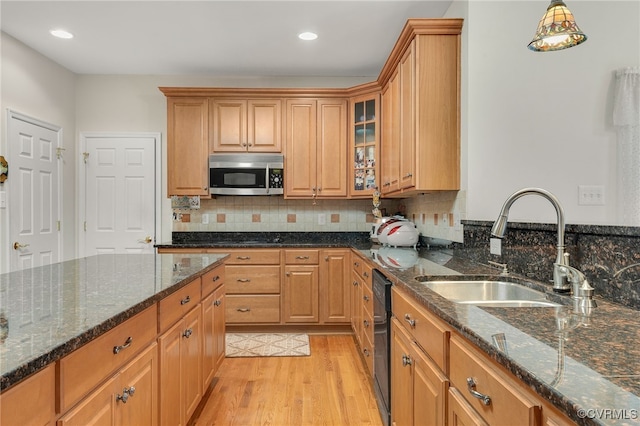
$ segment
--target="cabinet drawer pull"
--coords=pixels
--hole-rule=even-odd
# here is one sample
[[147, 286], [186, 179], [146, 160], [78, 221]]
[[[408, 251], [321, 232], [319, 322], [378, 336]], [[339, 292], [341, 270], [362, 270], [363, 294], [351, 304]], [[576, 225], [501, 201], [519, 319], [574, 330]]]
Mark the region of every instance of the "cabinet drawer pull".
[[181, 300], [180, 303], [182, 305], [184, 305], [190, 302], [190, 296], [187, 296], [187, 297]]
[[365, 319], [364, 321], [363, 319], [363, 324], [365, 328], [368, 328], [370, 324], [369, 325], [369, 321]]
[[245, 278], [241, 278], [237, 279], [237, 281], [243, 283], [247, 283], [251, 281], [251, 279]]
[[182, 336], [186, 338], [190, 338], [193, 333], [193, 332], [192, 328], [188, 328], [190, 329], [185, 330]]
[[406, 313], [404, 317], [405, 321], [407, 321], [411, 327], [415, 327], [416, 325], [416, 321], [412, 319], [411, 318], [410, 314]]
[[218, 299], [214, 301], [214, 306], [216, 306], [216, 307], [221, 305], [221, 301], [222, 300]]
[[364, 272], [363, 275], [365, 278], [369, 278], [369, 274], [366, 272]]
[[237, 256], [236, 259], [241, 260], [249, 260], [252, 258], [249, 256]]
[[483, 405], [488, 406], [491, 404], [491, 397], [487, 395], [480, 393], [474, 389], [477, 387], [474, 378], [468, 376], [467, 380], [467, 384], [469, 393], [475, 398], [480, 399]]
[[403, 354], [402, 357], [402, 361], [403, 367], [412, 365], [412, 360], [410, 356], [408, 355]]
[[125, 388], [125, 391], [132, 397], [133, 397], [136, 390], [134, 386], [132, 386], [128, 388]]
[[296, 256], [296, 259], [299, 260], [308, 260], [309, 258], [309, 256]]
[[369, 302], [370, 299], [368, 295], [364, 295], [363, 298], [363, 299], [365, 302]]
[[125, 387], [125, 389], [122, 394], [123, 395], [117, 394], [116, 397], [116, 401], [121, 401], [126, 404], [129, 397], [129, 395]]
[[404, 174], [404, 178], [409, 178], [413, 176], [412, 173], [408, 172], [410, 173], [407, 173], [405, 176]]
[[368, 357], [370, 356], [370, 352], [368, 348], [364, 348], [363, 351], [364, 355]]
[[250, 312], [250, 308], [238, 308], [237, 311], [240, 312], [244, 313], [249, 312]]
[[358, 282], [354, 280], [353, 282], [353, 286], [358, 286]]
[[118, 354], [121, 350], [125, 349], [131, 346], [132, 342], [132, 337], [128, 337], [123, 345], [115, 346], [113, 348], [113, 352], [114, 354]]
[[212, 281], [215, 282], [219, 280], [221, 278], [219, 277], [221, 276], [217, 275], [213, 277], [212, 276]]
[[358, 262], [354, 262], [354, 266], [357, 267], [361, 266], [360, 265]]

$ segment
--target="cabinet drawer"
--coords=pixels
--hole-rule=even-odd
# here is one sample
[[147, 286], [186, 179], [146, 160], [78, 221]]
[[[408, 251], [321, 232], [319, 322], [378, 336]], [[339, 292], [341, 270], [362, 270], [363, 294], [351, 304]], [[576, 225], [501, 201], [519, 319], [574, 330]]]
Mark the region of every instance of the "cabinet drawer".
[[261, 250], [230, 250], [226, 251], [231, 254], [225, 261], [225, 265], [240, 265], [244, 264], [255, 265], [280, 265], [280, 249], [263, 249]]
[[227, 294], [254, 294], [269, 293], [276, 294], [280, 293], [280, 288], [281, 266], [232, 266], [226, 267], [226, 273], [227, 283], [226, 288]]
[[361, 350], [367, 367], [370, 375], [373, 375], [374, 353], [373, 347], [372, 340], [370, 340], [368, 334], [365, 334], [362, 340], [362, 346]]
[[226, 305], [225, 312], [226, 323], [276, 323], [280, 322], [280, 295], [253, 295], [249, 296], [237, 295], [228, 295], [226, 298]]
[[317, 265], [319, 262], [319, 250], [285, 250], [285, 262], [287, 265], [304, 264], [310, 264]]
[[69, 408], [111, 373], [122, 366], [141, 350], [154, 340], [157, 335], [157, 307], [154, 305], [63, 358], [60, 362], [60, 388], [61, 412], [65, 412]]
[[358, 275], [362, 277], [363, 269], [363, 265], [367, 264], [366, 263], [359, 255], [355, 255], [352, 259], [352, 263], [353, 269]]
[[225, 266], [220, 266], [208, 272], [201, 277], [202, 281], [202, 298], [206, 297], [222, 284], [225, 282]]
[[160, 301], [159, 306], [159, 327], [161, 332], [165, 330], [180, 319], [200, 302], [201, 298], [201, 279], [198, 278]]
[[450, 332], [448, 328], [438, 320], [434, 318], [415, 302], [410, 299], [394, 287], [392, 287], [392, 307], [393, 313], [421, 347], [446, 374], [448, 371], [448, 344]]
[[[515, 381], [506, 374], [491, 364], [490, 360], [482, 355], [459, 337], [454, 335], [451, 339], [450, 348], [450, 363], [451, 369], [450, 376], [451, 384], [457, 388], [472, 407], [490, 424], [501, 425], [512, 424], [515, 418], [520, 424], [539, 425], [541, 420], [541, 406], [519, 389]], [[468, 378], [474, 379], [475, 391], [492, 398], [487, 406], [479, 399], [471, 395], [471, 390], [468, 385]]]

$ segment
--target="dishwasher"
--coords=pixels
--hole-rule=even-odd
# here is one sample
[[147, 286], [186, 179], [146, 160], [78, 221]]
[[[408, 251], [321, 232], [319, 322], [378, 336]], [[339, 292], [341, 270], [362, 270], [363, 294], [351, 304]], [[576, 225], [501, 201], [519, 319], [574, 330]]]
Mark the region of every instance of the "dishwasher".
[[373, 284], [372, 288], [374, 297], [374, 387], [379, 410], [381, 415], [384, 426], [389, 426], [390, 422], [390, 332], [391, 306], [391, 283], [379, 270], [373, 269]]

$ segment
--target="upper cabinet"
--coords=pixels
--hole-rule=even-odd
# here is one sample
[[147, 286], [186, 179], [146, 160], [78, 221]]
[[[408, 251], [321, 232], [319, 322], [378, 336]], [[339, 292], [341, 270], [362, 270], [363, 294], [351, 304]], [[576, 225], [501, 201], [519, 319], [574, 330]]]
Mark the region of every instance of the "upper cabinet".
[[285, 137], [286, 148], [285, 163], [285, 198], [342, 198], [347, 196], [347, 99], [326, 99], [290, 99], [286, 100]]
[[349, 194], [352, 198], [369, 197], [380, 185], [378, 174], [379, 166], [380, 138], [379, 119], [379, 93], [374, 93], [351, 98], [350, 130], [350, 158], [351, 162], [349, 184]]
[[248, 99], [226, 98], [211, 98], [210, 103], [210, 149], [212, 153], [233, 152], [282, 152], [282, 99]]
[[406, 196], [429, 191], [458, 190], [460, 186], [460, 50], [462, 19], [409, 19], [381, 73], [379, 80], [382, 87], [382, 121], [383, 125], [381, 185], [381, 192], [387, 196]]
[[168, 196], [175, 195], [208, 195], [209, 188], [208, 155], [209, 151], [208, 132], [208, 102], [206, 98], [190, 97], [167, 97], [167, 180]]

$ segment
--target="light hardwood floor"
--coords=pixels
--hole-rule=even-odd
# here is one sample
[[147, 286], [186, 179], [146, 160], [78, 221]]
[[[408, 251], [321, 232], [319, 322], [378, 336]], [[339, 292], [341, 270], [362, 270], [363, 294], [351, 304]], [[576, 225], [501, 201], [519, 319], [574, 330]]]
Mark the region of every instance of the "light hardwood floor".
[[375, 398], [365, 369], [351, 335], [310, 335], [311, 356], [305, 357], [280, 357], [226, 358], [217, 375], [217, 380], [202, 410], [194, 415], [191, 424], [198, 426], [211, 425], [272, 425], [276, 426], [301, 425], [382, 425]]

